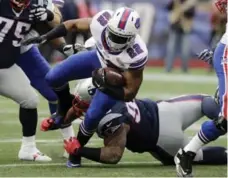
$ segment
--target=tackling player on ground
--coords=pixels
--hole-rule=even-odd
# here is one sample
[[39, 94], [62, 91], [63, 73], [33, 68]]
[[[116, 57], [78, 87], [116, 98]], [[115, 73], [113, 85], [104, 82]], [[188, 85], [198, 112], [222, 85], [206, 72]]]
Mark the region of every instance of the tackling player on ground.
[[[198, 150], [202, 148], [206, 144], [217, 139], [218, 137], [227, 133], [227, 127], [228, 107], [227, 102], [228, 104], [228, 96], [227, 94], [228, 90], [227, 86], [228, 70], [228, 62], [227, 64], [228, 56], [228, 47], [227, 49], [228, 41], [228, 26], [226, 26], [226, 31], [215, 49], [213, 59], [213, 63], [209, 61], [211, 61], [211, 56], [212, 52], [206, 50], [200, 57], [211, 64], [212, 64], [216, 72], [218, 79], [218, 83], [220, 111], [219, 115], [212, 120], [211, 121], [207, 121], [203, 123], [200, 131], [193, 138], [183, 149], [180, 149], [175, 157], [176, 169], [178, 175], [182, 177], [187, 177], [192, 176], [192, 162]], [[216, 5], [222, 13], [227, 13], [227, 0], [217, 0]]]
[[[57, 114], [48, 119], [43, 126], [43, 130], [50, 130], [58, 120], [62, 121], [71, 105], [72, 101], [72, 97], [69, 91], [69, 86], [68, 81], [78, 79], [87, 78], [92, 76], [94, 85], [98, 89], [82, 123], [77, 137], [81, 145], [85, 145], [93, 134], [100, 120], [110, 108], [116, 104], [118, 100], [129, 101], [133, 100], [139, 90], [143, 77], [143, 70], [148, 58], [148, 52], [145, 44], [138, 34], [140, 26], [140, 18], [138, 14], [135, 10], [124, 7], [118, 9], [114, 12], [107, 10], [102, 11], [97, 14], [91, 19], [81, 19], [66, 21], [63, 24], [42, 36], [28, 40], [23, 44], [40, 43], [51, 40], [58, 37], [65, 36], [69, 30], [90, 31], [96, 46], [96, 50], [82, 52], [72, 56], [55, 67], [46, 76], [47, 81], [54, 89], [59, 99], [59, 106]], [[125, 86], [113, 86], [106, 78], [106, 66], [112, 67], [119, 71], [124, 76], [125, 82]], [[70, 156], [69, 167], [80, 166], [80, 158], [76, 159]]]
[[[130, 151], [140, 153], [148, 152], [165, 165], [173, 165], [174, 163], [173, 158], [179, 148], [187, 144], [189, 139], [184, 133], [187, 128], [204, 116], [212, 118], [216, 117], [219, 112], [219, 106], [211, 96], [199, 94], [200, 95], [190, 95], [180, 96], [173, 98], [156, 102], [149, 99], [136, 99], [132, 102], [119, 102], [100, 120], [97, 130], [98, 136], [104, 139], [104, 147], [100, 148], [82, 147], [75, 137], [65, 141], [65, 148], [70, 154], [79, 155], [88, 159], [102, 163], [113, 164], [117, 164], [122, 157], [125, 147]], [[76, 115], [78, 117], [78, 111], [83, 110], [88, 107], [96, 88], [92, 84], [92, 78], [83, 80], [79, 81], [75, 89], [75, 99], [72, 108], [67, 112], [66, 120], [74, 120]], [[194, 160], [194, 163], [203, 164], [211, 164], [215, 165], [222, 164], [227, 164], [227, 157], [226, 148], [214, 146], [216, 147], [208, 147], [198, 150], [197, 155]]]

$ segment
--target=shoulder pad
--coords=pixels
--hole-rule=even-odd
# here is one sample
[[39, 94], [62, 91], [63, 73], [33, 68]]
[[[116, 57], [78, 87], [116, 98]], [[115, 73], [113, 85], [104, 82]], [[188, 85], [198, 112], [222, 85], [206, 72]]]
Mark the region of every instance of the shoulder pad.
[[103, 117], [98, 125], [97, 132], [97, 133], [100, 138], [104, 138], [106, 136], [114, 134], [120, 127], [122, 125], [123, 119], [120, 118], [124, 117], [125, 117], [125, 116], [119, 113], [109, 113], [107, 114]]
[[90, 25], [90, 29], [92, 36], [96, 38], [100, 38], [100, 36], [103, 30], [107, 25], [108, 21], [111, 17], [113, 13], [113, 11], [109, 10], [105, 10], [98, 12], [92, 19], [92, 21]]

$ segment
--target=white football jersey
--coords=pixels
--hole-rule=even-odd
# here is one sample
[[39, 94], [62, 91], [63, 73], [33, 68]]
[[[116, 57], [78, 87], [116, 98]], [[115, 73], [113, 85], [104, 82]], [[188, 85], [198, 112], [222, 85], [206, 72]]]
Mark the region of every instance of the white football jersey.
[[91, 39], [89, 40], [94, 41], [99, 59], [102, 65], [102, 67], [105, 67], [110, 63], [115, 66], [123, 70], [130, 69], [139, 69], [144, 67], [148, 59], [148, 51], [146, 45], [139, 35], [137, 35], [133, 44], [126, 49], [119, 53], [115, 53], [109, 52], [109, 48], [106, 42], [105, 37], [105, 28], [106, 30], [108, 20], [110, 19], [113, 13], [114, 12], [109, 10], [105, 10], [96, 14], [93, 18], [90, 26], [90, 30], [92, 35], [93, 40]]

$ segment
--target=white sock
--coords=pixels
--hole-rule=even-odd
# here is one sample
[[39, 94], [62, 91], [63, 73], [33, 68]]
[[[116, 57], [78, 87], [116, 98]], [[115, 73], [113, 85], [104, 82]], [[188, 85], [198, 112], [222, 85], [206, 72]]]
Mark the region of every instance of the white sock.
[[184, 148], [184, 150], [185, 152], [190, 151], [196, 153], [197, 153], [198, 150], [201, 149], [204, 144], [200, 139], [198, 136], [198, 134], [196, 134]]
[[194, 159], [194, 161], [198, 161], [196, 162], [201, 161], [203, 160], [203, 150], [201, 148], [199, 151], [198, 150]]
[[74, 130], [72, 125], [63, 129], [61, 129], [61, 132], [64, 139], [69, 139], [71, 137], [75, 137], [75, 135]]
[[30, 148], [28, 149], [35, 148], [36, 148], [35, 138], [35, 134], [34, 136], [24, 137], [23, 135], [22, 139], [22, 143], [21, 148], [25, 149], [23, 148]]

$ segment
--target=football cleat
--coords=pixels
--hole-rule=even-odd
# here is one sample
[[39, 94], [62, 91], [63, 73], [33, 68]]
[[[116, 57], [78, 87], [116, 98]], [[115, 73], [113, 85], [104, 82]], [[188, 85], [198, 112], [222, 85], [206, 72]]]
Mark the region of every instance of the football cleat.
[[176, 165], [176, 170], [178, 178], [179, 177], [193, 177], [192, 172], [192, 163], [195, 156], [195, 153], [191, 152], [190, 151], [186, 152], [182, 149], [180, 149], [176, 155], [175, 154], [174, 161]]
[[46, 155], [40, 152], [37, 148], [29, 150], [21, 148], [18, 154], [18, 158], [21, 160], [32, 161], [43, 162], [47, 162], [52, 161], [52, 159]]
[[41, 123], [40, 128], [41, 131], [45, 131], [54, 130], [65, 127], [69, 126], [72, 123], [64, 124], [64, 117], [55, 113], [53, 114], [48, 118], [44, 119]]
[[67, 167], [70, 168], [76, 168], [81, 167], [81, 163], [74, 163], [69, 160], [68, 160], [66, 164]]
[[67, 167], [70, 168], [74, 168], [81, 167], [81, 157], [73, 155], [69, 155], [69, 158], [66, 164]]

